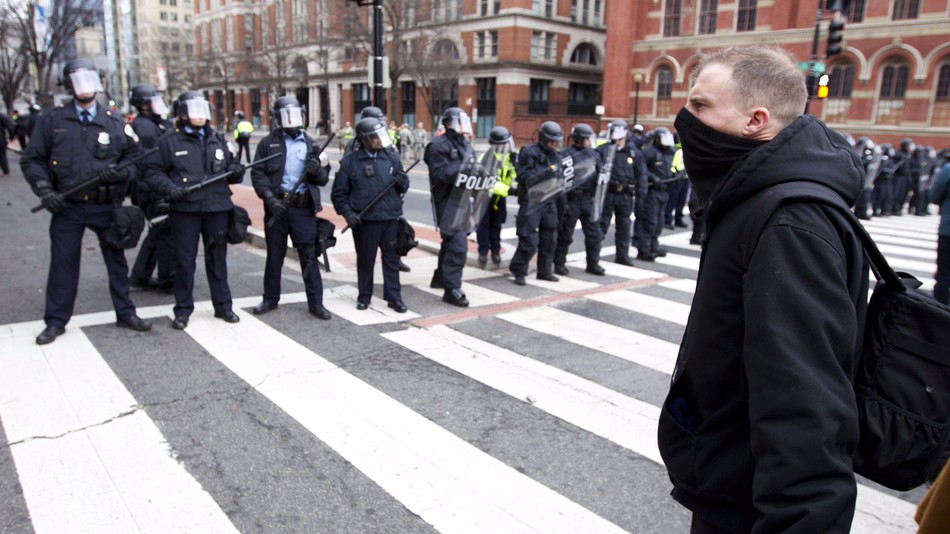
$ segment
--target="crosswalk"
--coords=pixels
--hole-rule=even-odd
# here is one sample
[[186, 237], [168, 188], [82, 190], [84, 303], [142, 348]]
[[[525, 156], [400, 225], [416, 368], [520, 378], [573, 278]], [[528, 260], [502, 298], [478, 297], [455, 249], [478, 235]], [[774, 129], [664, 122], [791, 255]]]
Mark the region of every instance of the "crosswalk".
[[[214, 319], [210, 302], [200, 302], [185, 334], [162, 327], [170, 306], [139, 308], [139, 315], [155, 319], [157, 327], [147, 334], [114, 329], [112, 312], [77, 315], [56, 343], [40, 347], [33, 340], [43, 323], [35, 321], [0, 326], [0, 421], [7, 445], [0, 453], [0, 477], [17, 486], [0, 509], [0, 532], [353, 532], [540, 533], [687, 532], [690, 516], [672, 501], [655, 438], [659, 410], [688, 315], [700, 253], [682, 232], [661, 238], [671, 253], [656, 263], [626, 267], [605, 262], [606, 278], [583, 274], [583, 252], [570, 255], [571, 275], [554, 284], [529, 278], [527, 287], [514, 286], [505, 271], [467, 267], [465, 289], [474, 306], [467, 310], [449, 309], [427, 285], [435, 259], [425, 254], [408, 259], [414, 271], [403, 277], [403, 295], [411, 312], [397, 315], [376, 298], [368, 311], [355, 311], [355, 275], [345, 242], [330, 258], [335, 270], [326, 274], [325, 306], [336, 316], [328, 323], [304, 321], [305, 294], [284, 294], [279, 311], [258, 318], [247, 312], [259, 296], [234, 300], [242, 322], [230, 325]], [[911, 271], [932, 289], [937, 217], [906, 217], [870, 220], [866, 225], [896, 269]], [[916, 494], [901, 495], [861, 482], [853, 532], [912, 533]]]

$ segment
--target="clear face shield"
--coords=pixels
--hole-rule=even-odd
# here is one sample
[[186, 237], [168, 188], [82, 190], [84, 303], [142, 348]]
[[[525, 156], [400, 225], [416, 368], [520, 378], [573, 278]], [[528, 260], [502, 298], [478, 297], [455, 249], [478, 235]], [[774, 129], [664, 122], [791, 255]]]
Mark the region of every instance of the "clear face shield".
[[373, 140], [374, 136], [378, 140], [380, 149], [386, 149], [392, 146], [392, 141], [388, 134], [385, 127], [381, 124], [377, 124], [374, 128], [372, 133], [367, 136], [372, 144], [372, 148], [377, 148], [376, 144]]
[[657, 136], [658, 141], [661, 146], [669, 148], [674, 146], [674, 139], [672, 133], [667, 131], [665, 132], [660, 132]]
[[461, 134], [473, 135], [472, 123], [470, 118], [465, 112], [461, 112], [458, 117], [453, 119], [446, 127], [452, 129]]
[[515, 149], [513, 137], [503, 142], [499, 143], [490, 143], [490, 150], [494, 153], [499, 155], [503, 155], [514, 151]]
[[287, 107], [280, 109], [280, 123], [282, 128], [299, 128], [305, 126], [304, 115], [302, 107]]
[[161, 96], [155, 96], [148, 99], [152, 113], [161, 116], [165, 116], [169, 113], [169, 109]]
[[87, 95], [103, 91], [101, 81], [97, 72], [89, 70], [80, 70], [70, 74], [70, 83], [72, 87], [74, 95]]
[[201, 99], [192, 99], [185, 102], [186, 111], [188, 119], [191, 120], [203, 119], [207, 121], [211, 121], [211, 112], [209, 103], [205, 100]]
[[628, 133], [626, 126], [612, 125], [608, 129], [608, 139], [611, 141], [617, 141], [626, 138]]

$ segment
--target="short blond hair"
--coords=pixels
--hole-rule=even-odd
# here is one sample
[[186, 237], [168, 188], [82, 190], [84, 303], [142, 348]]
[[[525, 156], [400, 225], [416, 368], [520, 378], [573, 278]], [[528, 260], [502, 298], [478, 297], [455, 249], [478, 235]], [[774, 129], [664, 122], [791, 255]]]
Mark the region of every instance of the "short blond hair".
[[783, 48], [767, 45], [752, 45], [754, 46], [731, 47], [721, 49], [703, 57], [693, 75], [698, 76], [704, 67], [713, 64], [721, 64], [732, 68], [732, 79], [736, 88], [735, 100], [737, 106], [747, 110], [759, 106], [767, 108], [770, 112], [773, 119], [784, 128], [802, 114], [807, 100], [807, 91], [804, 74], [797, 67], [794, 57]]

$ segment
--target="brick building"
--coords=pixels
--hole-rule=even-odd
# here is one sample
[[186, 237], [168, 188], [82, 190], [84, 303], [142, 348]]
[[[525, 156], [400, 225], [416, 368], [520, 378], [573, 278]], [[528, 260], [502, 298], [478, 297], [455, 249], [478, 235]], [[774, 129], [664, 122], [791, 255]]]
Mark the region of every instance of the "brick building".
[[[913, 137], [919, 145], [950, 146], [950, 3], [946, 0], [852, 0], [846, 12], [844, 52], [825, 61], [830, 78], [830, 98], [811, 102], [809, 111], [835, 128], [858, 137], [865, 135], [879, 142], [896, 142], [905, 137]], [[726, 46], [759, 43], [777, 44], [789, 50], [802, 61], [807, 61], [811, 54], [818, 3], [787, 0], [630, 0], [608, 2], [606, 52], [610, 60], [604, 75], [605, 117], [634, 118], [647, 126], [671, 125], [688, 94], [690, 74], [702, 52]], [[824, 56], [830, 12], [824, 11], [818, 54], [820, 60]]]
[[[476, 118], [477, 135], [484, 137], [495, 124], [507, 125], [521, 141], [529, 140], [542, 120], [554, 119], [566, 129], [579, 122], [597, 124], [605, 57], [604, 0], [385, 0], [384, 45], [393, 77], [383, 106], [391, 120], [413, 124], [420, 122], [432, 129], [434, 119], [447, 105], [460, 105]], [[268, 102], [277, 95], [294, 94], [309, 107], [311, 125], [326, 120], [334, 129], [355, 118], [361, 108], [371, 104], [371, 87], [368, 83], [370, 8], [338, 0], [196, 0], [195, 26], [197, 63], [203, 65], [199, 85], [218, 109], [218, 123], [226, 122], [236, 108], [244, 111], [260, 125], [268, 124]]]

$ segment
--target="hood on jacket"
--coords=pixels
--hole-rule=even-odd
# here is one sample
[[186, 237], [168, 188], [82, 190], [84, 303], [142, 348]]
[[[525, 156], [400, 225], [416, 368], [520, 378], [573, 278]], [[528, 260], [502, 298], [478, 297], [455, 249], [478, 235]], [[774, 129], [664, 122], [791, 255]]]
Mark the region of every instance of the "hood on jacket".
[[715, 220], [736, 205], [769, 187], [791, 181], [809, 181], [819, 183], [833, 189], [851, 206], [855, 203], [863, 187], [865, 172], [859, 156], [843, 136], [831, 130], [813, 115], [802, 115], [770, 141], [755, 149], [722, 180], [713, 193], [710, 201], [703, 209], [710, 220]]

